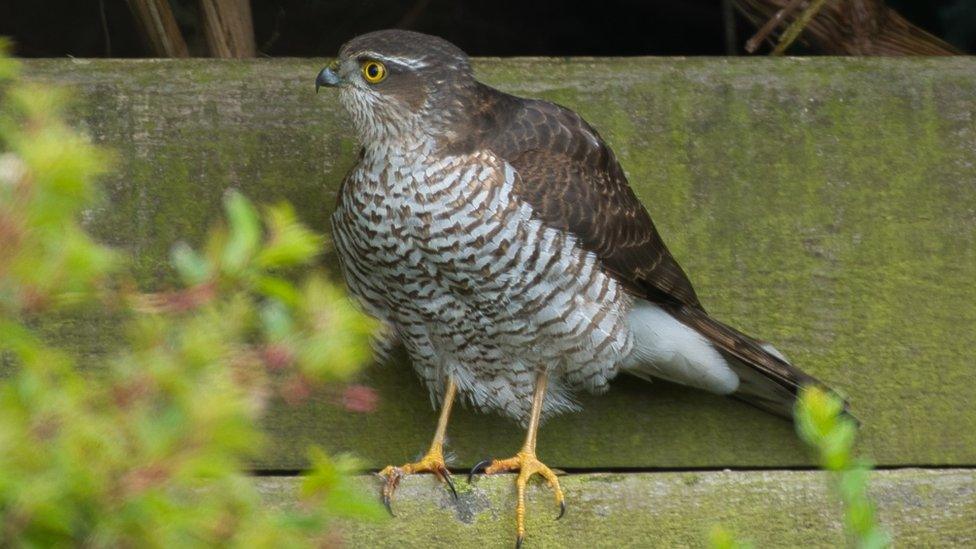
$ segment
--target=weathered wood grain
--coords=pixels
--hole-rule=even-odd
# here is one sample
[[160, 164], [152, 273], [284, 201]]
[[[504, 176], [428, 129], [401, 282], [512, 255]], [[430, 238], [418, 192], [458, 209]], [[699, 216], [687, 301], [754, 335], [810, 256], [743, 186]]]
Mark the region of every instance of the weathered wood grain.
[[[976, 464], [976, 199], [976, 59], [548, 59], [478, 60], [476, 70], [485, 81], [518, 94], [551, 99], [580, 111], [615, 148], [628, 175], [710, 311], [739, 328], [774, 342], [804, 368], [847, 393], [864, 424], [861, 449], [881, 464]], [[305, 221], [325, 231], [337, 185], [358, 149], [332, 94], [313, 94], [313, 79], [326, 60], [203, 61], [119, 61], [41, 60], [26, 62], [28, 77], [73, 87], [81, 100], [75, 116], [97, 141], [117, 150], [118, 172], [105, 181], [105, 202], [88, 214], [89, 226], [103, 239], [131, 253], [134, 271], [147, 287], [163, 286], [173, 279], [166, 265], [169, 247], [180, 238], [195, 243], [218, 214], [223, 190], [234, 186], [259, 201], [292, 200]], [[580, 397], [586, 412], [554, 419], [541, 430], [540, 455], [555, 467], [647, 467], [781, 466], [809, 463], [789, 424], [736, 402], [670, 385], [621, 379], [605, 397]], [[296, 408], [278, 408], [267, 423], [271, 441], [257, 466], [271, 470], [302, 467], [307, 443], [356, 452], [372, 467], [405, 460], [426, 447], [436, 417], [410, 369], [402, 366], [369, 369], [364, 381], [378, 389], [383, 400], [374, 415], [348, 415], [321, 399]], [[521, 443], [520, 431], [505, 419], [459, 412], [448, 430], [459, 467], [490, 455], [509, 455]], [[115, 323], [94, 313], [50, 324], [51, 334], [95, 364], [119, 340]]]
[[[561, 478], [568, 502], [567, 515], [556, 523], [553, 497], [541, 483], [535, 483], [528, 489], [527, 537], [524, 547], [707, 547], [710, 529], [719, 525], [761, 548], [792, 547], [845, 547], [841, 509], [830, 492], [824, 472], [740, 471], [734, 472], [570, 475]], [[514, 485], [512, 475], [476, 479], [471, 486], [459, 478], [459, 499], [456, 504], [446, 489], [429, 475], [406, 478], [393, 505], [398, 516], [378, 523], [348, 523], [342, 528], [348, 547], [512, 547], [514, 535]], [[878, 505], [879, 520], [893, 536], [896, 547], [970, 547], [976, 544], [976, 473], [971, 470], [896, 470], [875, 472], [871, 479], [871, 493]], [[256, 480], [270, 505], [288, 505], [296, 499], [297, 478], [265, 477]], [[359, 480], [364, 490], [377, 491], [378, 480], [365, 476]]]

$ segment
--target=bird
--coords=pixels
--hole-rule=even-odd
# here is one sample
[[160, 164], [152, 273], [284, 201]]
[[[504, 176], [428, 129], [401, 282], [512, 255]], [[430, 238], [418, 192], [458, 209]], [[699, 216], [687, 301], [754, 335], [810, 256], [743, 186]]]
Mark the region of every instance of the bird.
[[745, 334], [711, 316], [635, 194], [618, 159], [599, 133], [576, 112], [545, 100], [516, 97], [477, 81], [467, 54], [443, 38], [406, 30], [380, 30], [357, 36], [341, 46], [335, 60], [316, 75], [315, 86], [337, 89], [338, 101], [348, 113], [362, 147], [356, 163], [342, 181], [331, 221], [334, 244], [349, 291], [380, 324], [385, 342], [402, 345], [440, 413], [431, 445], [420, 461], [383, 468], [382, 498], [388, 509], [401, 479], [410, 473], [432, 472], [457, 494], [444, 458], [444, 443], [452, 407], [457, 399], [482, 412], [495, 412], [517, 421], [526, 431], [524, 443], [512, 458], [483, 461], [472, 471], [516, 473], [516, 546], [525, 540], [525, 487], [531, 476], [540, 475], [552, 490], [562, 518], [566, 505], [556, 472], [537, 457], [539, 424], [556, 414], [579, 411], [573, 396], [579, 392], [602, 393], [619, 373], [665, 380], [740, 399], [788, 419], [802, 387], [825, 384], [800, 370], [771, 344]]

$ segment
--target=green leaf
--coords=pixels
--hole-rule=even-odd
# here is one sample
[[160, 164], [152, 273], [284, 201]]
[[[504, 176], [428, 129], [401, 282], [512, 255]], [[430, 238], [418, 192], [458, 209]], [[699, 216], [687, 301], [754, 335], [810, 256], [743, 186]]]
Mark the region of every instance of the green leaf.
[[304, 264], [312, 260], [322, 249], [324, 238], [310, 230], [299, 222], [291, 205], [286, 203], [282, 203], [266, 209], [266, 220], [270, 235], [268, 242], [258, 257], [258, 264], [265, 268], [280, 268]]
[[875, 527], [860, 539], [857, 544], [858, 549], [883, 549], [891, 545], [891, 538], [889, 534], [880, 527]]
[[376, 520], [385, 518], [386, 514], [373, 495], [365, 493], [348, 482], [348, 476], [360, 470], [361, 466], [358, 460], [348, 455], [340, 455], [333, 458], [318, 447], [311, 447], [309, 451], [310, 471], [303, 480], [300, 490], [304, 499], [314, 501], [329, 513], [337, 516], [362, 518]]
[[19, 64], [7, 56], [11, 50], [11, 41], [5, 37], [0, 36], [0, 82], [12, 79], [19, 73]]
[[740, 541], [728, 530], [722, 526], [718, 525], [712, 528], [709, 535], [710, 547], [713, 549], [750, 549], [754, 547], [753, 543]]
[[851, 457], [857, 431], [855, 422], [843, 414], [843, 403], [838, 397], [819, 388], [803, 388], [797, 403], [795, 418], [797, 431], [800, 437], [817, 451], [820, 462], [825, 469], [838, 472], [835, 476], [837, 492], [845, 506], [844, 522], [857, 547], [886, 547], [890, 539], [877, 522], [874, 506], [867, 494], [867, 486], [870, 464], [863, 460], [856, 460]]
[[294, 323], [287, 308], [279, 301], [271, 300], [263, 305], [261, 309], [261, 320], [264, 331], [268, 340], [273, 341], [279, 341], [287, 338], [294, 332]]
[[192, 286], [198, 285], [207, 281], [212, 275], [212, 267], [209, 262], [195, 251], [187, 244], [183, 242], [179, 242], [171, 249], [171, 261], [185, 284]]
[[299, 292], [292, 283], [282, 278], [269, 275], [265, 275], [258, 278], [256, 285], [256, 290], [264, 296], [277, 300], [289, 307], [295, 307], [299, 304], [301, 297]]
[[229, 226], [229, 236], [222, 255], [222, 267], [225, 272], [232, 275], [239, 274], [255, 254], [260, 243], [261, 235], [261, 229], [257, 212], [251, 203], [237, 191], [231, 190], [225, 195], [224, 204]]

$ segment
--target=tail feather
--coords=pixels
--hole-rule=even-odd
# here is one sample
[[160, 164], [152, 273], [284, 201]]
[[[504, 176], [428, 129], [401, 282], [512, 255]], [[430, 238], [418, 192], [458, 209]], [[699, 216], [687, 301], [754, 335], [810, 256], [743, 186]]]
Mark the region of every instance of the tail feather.
[[769, 344], [761, 342], [741, 332], [712, 318], [703, 310], [686, 306], [674, 306], [668, 310], [676, 319], [700, 333], [726, 358], [730, 366], [739, 378], [739, 385], [733, 396], [766, 411], [788, 418], [793, 418], [793, 411], [800, 389], [805, 386], [818, 386], [830, 391], [824, 383], [792, 365], [785, 356]]

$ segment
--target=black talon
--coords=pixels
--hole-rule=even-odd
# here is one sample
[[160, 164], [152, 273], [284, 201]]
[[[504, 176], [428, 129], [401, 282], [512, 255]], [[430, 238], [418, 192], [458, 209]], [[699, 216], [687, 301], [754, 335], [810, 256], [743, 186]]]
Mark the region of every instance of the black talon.
[[381, 492], [382, 503], [392, 517], [396, 517], [396, 516], [392, 509], [392, 496], [399, 484], [399, 476], [400, 474], [398, 469], [393, 469], [389, 477], [383, 475], [379, 475], [384, 479], [384, 486]]
[[482, 470], [491, 463], [491, 459], [484, 459], [476, 464], [470, 471], [468, 477], [468, 482], [471, 483], [475, 474], [480, 470]]
[[445, 469], [443, 476], [453, 495], [455, 501], [459, 501], [459, 497], [454, 484], [450, 471]]
[[519, 535], [517, 538], [516, 545], [516, 549], [521, 549], [522, 545], [524, 539], [522, 535]]
[[560, 501], [560, 510], [559, 514], [556, 518], [557, 521], [561, 519], [564, 515], [566, 510], [566, 506], [565, 501]]

